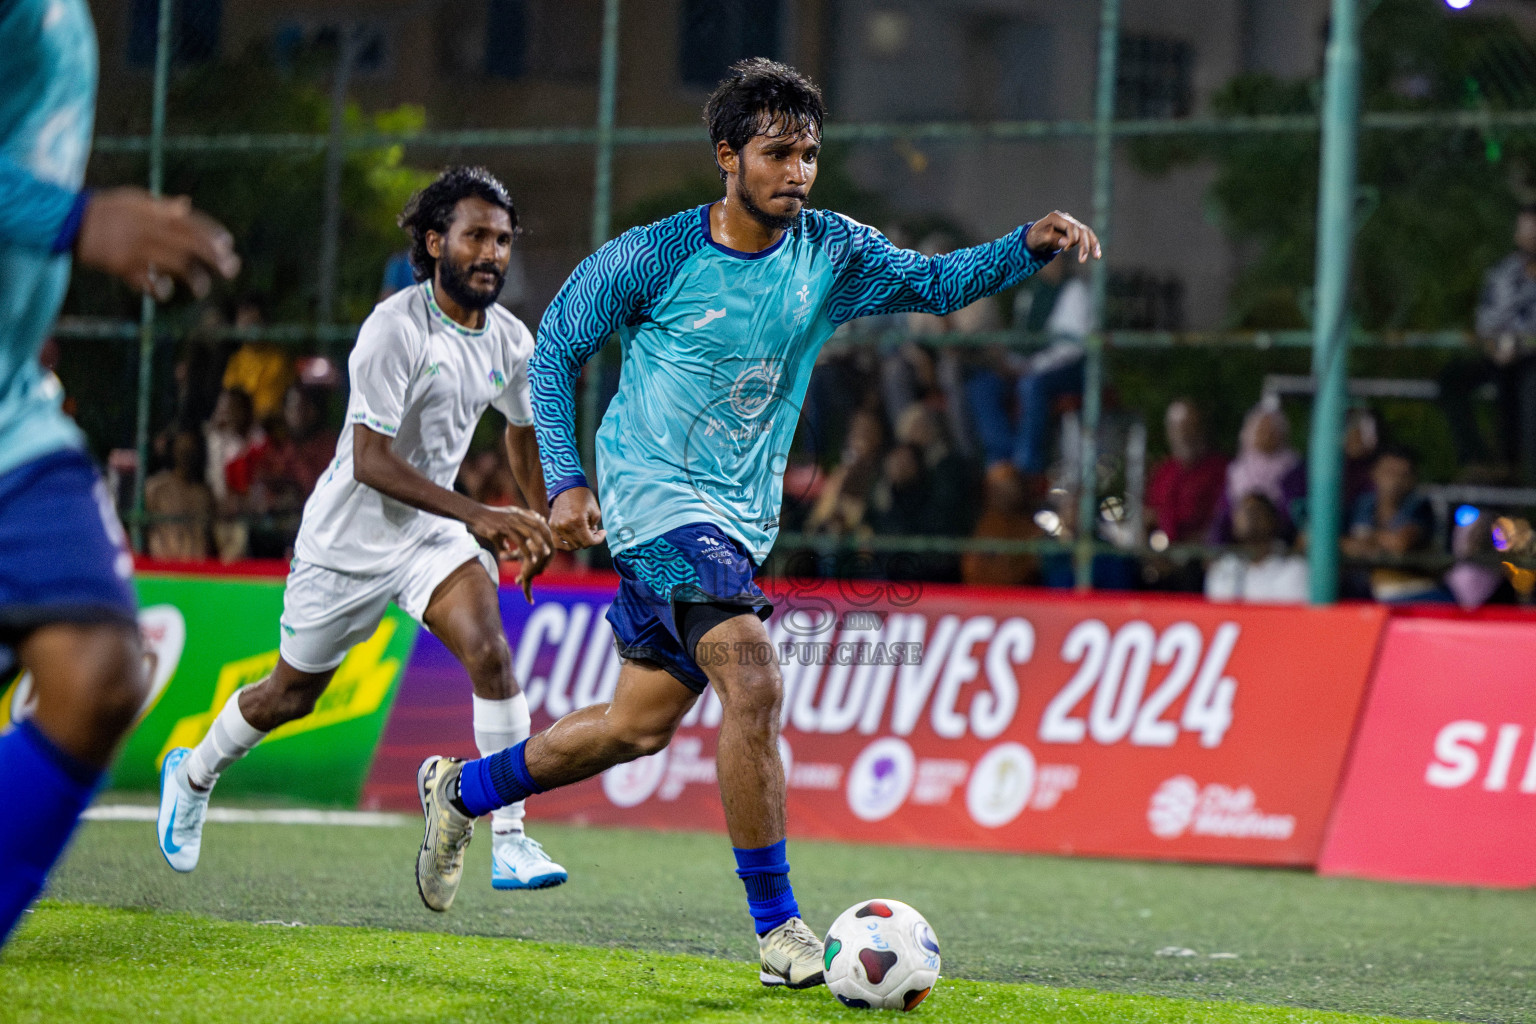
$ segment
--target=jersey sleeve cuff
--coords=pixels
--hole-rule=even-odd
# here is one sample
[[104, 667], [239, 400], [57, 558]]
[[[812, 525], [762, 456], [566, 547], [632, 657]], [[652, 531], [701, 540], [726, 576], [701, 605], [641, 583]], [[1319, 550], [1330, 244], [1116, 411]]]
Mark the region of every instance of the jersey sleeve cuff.
[[399, 428], [398, 424], [387, 423], [365, 410], [360, 410], [349, 417], [350, 422], [362, 425], [375, 432], [392, 438], [396, 436]]
[[583, 473], [560, 478], [548, 484], [546, 489], [547, 495], [547, 500], [551, 505], [556, 497], [565, 491], [579, 487], [590, 487], [586, 478]]
[[1019, 229], [1021, 239], [1024, 243], [1025, 250], [1031, 260], [1042, 266], [1052, 260], [1062, 250], [1058, 249], [1043, 251], [1036, 251], [1028, 246], [1027, 237], [1035, 222], [1028, 222]]
[[52, 253], [61, 254], [72, 250], [83, 220], [84, 213], [92, 197], [91, 190], [82, 190], [76, 194], [67, 214], [51, 246]]

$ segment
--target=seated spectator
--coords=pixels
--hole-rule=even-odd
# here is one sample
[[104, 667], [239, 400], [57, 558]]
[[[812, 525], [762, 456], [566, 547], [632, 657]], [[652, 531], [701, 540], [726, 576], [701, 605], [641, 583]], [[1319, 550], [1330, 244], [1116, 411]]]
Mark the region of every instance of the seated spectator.
[[865, 526], [865, 518], [870, 492], [879, 474], [885, 445], [884, 418], [877, 412], [861, 408], [851, 419], [841, 462], [829, 473], [803, 528], [808, 533], [823, 533], [841, 536], [855, 533]]
[[[279, 345], [261, 342], [248, 342], [241, 345], [231, 356], [224, 369], [223, 384], [226, 389], [238, 388], [250, 395], [256, 421], [263, 424], [280, 415], [285, 393], [294, 380], [294, 362], [289, 351]], [[232, 323], [236, 330], [261, 327], [265, 319], [261, 300], [255, 297], [246, 297], [237, 304]]]
[[226, 388], [220, 393], [211, 418], [204, 426], [207, 461], [205, 480], [214, 498], [218, 520], [213, 527], [218, 558], [230, 562], [246, 555], [248, 531], [241, 517], [244, 513], [243, 490], [231, 487], [230, 467], [236, 467], [235, 479], [243, 484], [247, 478], [242, 468], [251, 451], [266, 444], [265, 434], [255, 422], [250, 395], [238, 388]]
[[1269, 499], [1281, 517], [1281, 536], [1289, 541], [1294, 535], [1294, 525], [1288, 513], [1295, 495], [1286, 491], [1286, 483], [1302, 459], [1289, 443], [1289, 423], [1276, 399], [1267, 398], [1250, 410], [1245, 419], [1240, 433], [1238, 454], [1227, 467], [1226, 484], [1209, 537], [1213, 543], [1224, 544], [1233, 540], [1231, 517], [1238, 502], [1248, 494], [1257, 493]]
[[[1381, 437], [1379, 421], [1375, 413], [1368, 408], [1355, 407], [1347, 414], [1343, 438], [1343, 509], [1352, 511], [1358, 499], [1372, 489], [1371, 476]], [[1290, 507], [1284, 510], [1298, 529], [1303, 528], [1307, 520], [1306, 499], [1309, 487], [1307, 462], [1302, 459], [1287, 475], [1281, 486], [1282, 493], [1290, 497]]]
[[914, 446], [921, 454], [924, 475], [928, 486], [928, 513], [935, 533], [947, 536], [965, 536], [970, 532], [978, 512], [976, 498], [979, 482], [970, 462], [952, 448], [939, 417], [924, 405], [914, 404], [901, 414], [896, 425], [896, 440], [901, 444]]
[[866, 518], [872, 530], [880, 534], [902, 536], [930, 535], [939, 532], [940, 525], [935, 518], [928, 474], [921, 449], [913, 443], [899, 443], [887, 452], [882, 462], [882, 471], [873, 488]]
[[1443, 575], [1442, 582], [1448, 598], [1455, 601], [1462, 609], [1470, 611], [1489, 603], [1508, 604], [1516, 601], [1516, 593], [1502, 567], [1491, 562], [1496, 552], [1493, 533], [1497, 518], [1494, 513], [1485, 510], [1477, 512], [1469, 521], [1464, 521], [1459, 510], [1451, 537], [1451, 553], [1459, 560]]
[[1226, 480], [1227, 460], [1220, 454], [1209, 450], [1201, 411], [1190, 399], [1179, 398], [1170, 403], [1165, 414], [1165, 431], [1169, 454], [1153, 468], [1147, 490], [1146, 506], [1149, 528], [1162, 532], [1170, 544], [1198, 543], [1210, 531]]
[[[1030, 513], [1029, 498], [1022, 477], [1010, 463], [1002, 462], [991, 467], [986, 474], [981, 515], [971, 536], [978, 539], [1029, 540], [1044, 535]], [[1040, 578], [1039, 558], [1031, 554], [1000, 554], [973, 551], [962, 555], [960, 570], [962, 582], [973, 585], [994, 586], [1018, 586], [1038, 583]]]
[[[1404, 448], [1388, 445], [1377, 454], [1372, 473], [1374, 492], [1363, 495], [1357, 502], [1350, 518], [1348, 534], [1340, 540], [1340, 550], [1346, 558], [1368, 559], [1386, 556], [1402, 556], [1430, 549], [1434, 525], [1433, 511], [1427, 497], [1418, 491], [1414, 456]], [[1433, 596], [1439, 587], [1436, 578], [1421, 570], [1381, 566], [1369, 571], [1369, 593], [1376, 600], [1393, 602], [1420, 599]]]
[[152, 475], [145, 483], [144, 506], [151, 520], [146, 533], [147, 551], [151, 558], [182, 561], [207, 559], [210, 554], [210, 531], [213, 523], [214, 497], [204, 479], [206, 458], [201, 434], [193, 430], [182, 429], [173, 436], [170, 448], [172, 467]]
[[251, 448], [244, 457], [231, 462], [225, 471], [233, 492], [247, 494], [246, 509], [251, 515], [276, 520], [263, 526], [261, 544], [254, 535], [251, 539], [252, 554], [258, 557], [284, 557], [295, 539], [302, 508], [334, 457], [338, 435], [324, 426], [324, 392], [296, 385], [286, 393], [280, 430], [265, 444]]
[[[940, 535], [943, 525], [937, 516], [930, 475], [925, 467], [921, 450], [916, 444], [902, 443], [887, 452], [882, 463], [882, 472], [872, 491], [866, 520], [869, 529], [877, 535], [903, 537], [927, 537]], [[890, 580], [914, 580], [958, 582], [958, 558], [952, 554], [935, 551], [878, 551], [868, 561], [881, 577]]]
[[1205, 595], [1209, 600], [1257, 603], [1303, 603], [1309, 598], [1309, 573], [1306, 559], [1289, 551], [1280, 534], [1280, 514], [1268, 496], [1251, 492], [1239, 501], [1233, 511], [1232, 528], [1235, 542], [1243, 549], [1238, 552], [1228, 552], [1214, 561], [1205, 575]]
[[1044, 328], [1049, 338], [1049, 346], [1030, 357], [1017, 383], [1018, 425], [1012, 461], [1024, 473], [1044, 473], [1050, 462], [1050, 440], [1056, 401], [1064, 395], [1080, 395], [1084, 385], [1084, 341], [1094, 327], [1091, 295], [1085, 283], [1072, 275], [1073, 261], [1064, 258], [1050, 261], [1039, 273], [1049, 280], [1054, 280], [1058, 289]]
[[1094, 327], [1090, 292], [1081, 280], [1071, 276], [1071, 260], [1057, 258], [1035, 275], [1035, 286], [1025, 319], [1025, 328], [1043, 330], [1048, 338], [1048, 347], [1014, 363], [1018, 378], [1013, 388], [1017, 414], [1010, 416], [1006, 401], [1007, 381], [996, 369], [982, 368], [972, 373], [966, 381], [965, 394], [975, 429], [989, 464], [1008, 459], [1024, 474], [1041, 474], [1048, 470], [1056, 401], [1065, 395], [1080, 394], [1083, 387], [1084, 341]]

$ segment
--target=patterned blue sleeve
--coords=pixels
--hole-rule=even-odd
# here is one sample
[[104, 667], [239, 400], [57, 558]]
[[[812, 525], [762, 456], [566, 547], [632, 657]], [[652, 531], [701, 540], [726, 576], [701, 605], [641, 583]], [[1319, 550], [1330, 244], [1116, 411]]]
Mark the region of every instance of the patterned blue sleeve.
[[574, 388], [582, 369], [620, 326], [637, 324], [652, 301], [659, 296], [687, 251], [696, 246], [685, 227], [688, 218], [697, 219], [696, 212], [687, 212], [649, 226], [634, 228], [608, 243], [578, 265], [545, 312], [540, 322], [531, 370], [532, 399], [537, 439], [550, 503], [564, 490], [589, 486], [581, 466], [574, 431]]
[[71, 249], [88, 194], [36, 178], [26, 167], [0, 153], [0, 241], [31, 247], [57, 253]]
[[839, 324], [859, 317], [917, 311], [943, 316], [1013, 286], [1038, 271], [1055, 254], [1032, 254], [1025, 244], [1029, 223], [992, 242], [932, 257], [894, 246], [881, 232], [841, 215], [818, 212], [812, 229], [840, 272], [827, 306], [832, 320]]

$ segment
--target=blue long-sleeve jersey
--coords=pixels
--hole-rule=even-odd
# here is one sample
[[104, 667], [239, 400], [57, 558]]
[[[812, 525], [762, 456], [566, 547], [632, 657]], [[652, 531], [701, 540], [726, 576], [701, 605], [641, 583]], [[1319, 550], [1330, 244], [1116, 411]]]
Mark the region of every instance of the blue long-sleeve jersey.
[[597, 434], [598, 488], [609, 547], [615, 554], [685, 524], [706, 521], [742, 543], [760, 565], [777, 537], [783, 475], [810, 374], [820, 348], [840, 324], [858, 317], [912, 311], [946, 314], [1019, 283], [1051, 258], [1030, 253], [1025, 243], [1028, 224], [991, 243], [932, 257], [895, 247], [879, 232], [839, 214], [807, 209], [773, 247], [757, 253], [740, 253], [712, 240], [707, 205], [627, 232], [579, 264], [542, 318], [532, 365], [533, 406], [541, 458], [550, 498], [572, 486], [586, 486], [574, 439], [574, 384], [583, 366], [617, 330], [624, 354], [619, 388]]
[[6, 50], [0, 62], [0, 474], [50, 452], [84, 444], [78, 430], [59, 408], [61, 396], [57, 381], [38, 366], [38, 352], [57, 315], [70, 275], [68, 244], [84, 204], [80, 193], [93, 125], [97, 67], [96, 39], [85, 0], [12, 0], [0, 3], [0, 36]]

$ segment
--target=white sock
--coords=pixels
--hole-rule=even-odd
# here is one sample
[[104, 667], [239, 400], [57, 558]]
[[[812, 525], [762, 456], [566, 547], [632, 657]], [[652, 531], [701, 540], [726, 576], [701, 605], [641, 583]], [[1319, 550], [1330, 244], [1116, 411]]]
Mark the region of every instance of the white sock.
[[187, 781], [195, 788], [202, 790], [210, 789], [223, 771], [254, 748], [268, 734], [250, 726], [239, 709], [238, 689], [229, 699], [219, 713], [207, 733], [183, 763]]
[[[525, 696], [520, 692], [513, 697], [501, 700], [489, 699], [473, 696], [473, 725], [476, 744], [482, 756], [489, 756], [529, 738], [532, 720]], [[520, 801], [492, 811], [492, 835], [523, 831], [524, 803]]]

